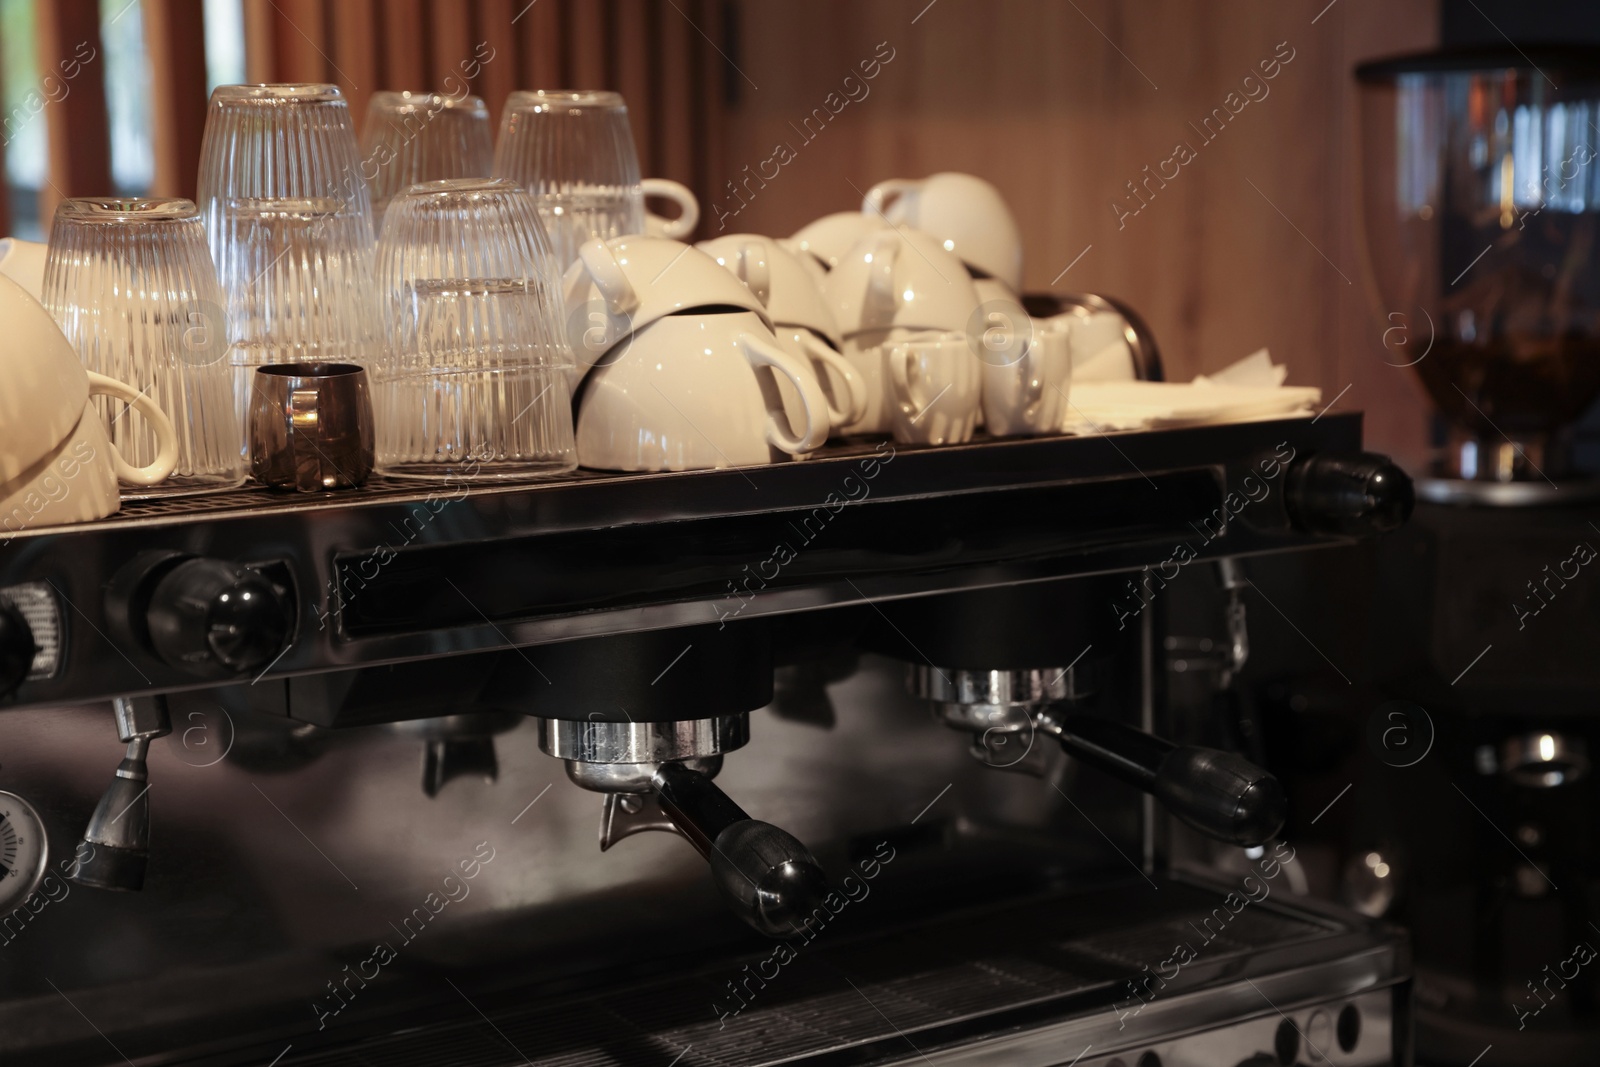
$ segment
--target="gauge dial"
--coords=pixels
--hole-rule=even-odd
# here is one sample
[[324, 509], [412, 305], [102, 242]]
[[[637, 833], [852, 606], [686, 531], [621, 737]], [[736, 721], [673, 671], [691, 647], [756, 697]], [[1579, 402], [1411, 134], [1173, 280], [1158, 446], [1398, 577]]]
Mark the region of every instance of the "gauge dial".
[[48, 858], [48, 846], [44, 827], [38, 814], [28, 802], [16, 794], [0, 791], [0, 915], [8, 914], [24, 903], [37, 887], [45, 872]]

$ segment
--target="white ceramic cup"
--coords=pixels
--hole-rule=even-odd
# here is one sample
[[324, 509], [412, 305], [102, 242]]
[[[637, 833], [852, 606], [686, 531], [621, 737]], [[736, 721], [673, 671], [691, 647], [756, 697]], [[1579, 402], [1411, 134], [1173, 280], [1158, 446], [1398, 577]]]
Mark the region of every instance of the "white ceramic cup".
[[64, 440], [17, 477], [0, 485], [0, 540], [25, 529], [92, 520], [116, 513], [120, 506], [119, 481], [150, 486], [169, 477], [177, 461], [180, 446], [174, 426], [154, 400], [118, 380], [87, 371], [90, 395], [111, 395], [126, 401], [154, 427], [160, 447], [155, 461], [144, 467], [132, 467], [109, 440], [98, 412], [87, 403], [80, 411], [79, 420]]
[[962, 263], [930, 236], [914, 230], [899, 231], [884, 229], [867, 234], [827, 276], [823, 294], [844, 337], [858, 332], [899, 326], [957, 332], [970, 328], [980, 302], [971, 279]]
[[583, 244], [563, 280], [567, 338], [576, 360], [575, 382], [626, 338], [661, 319], [692, 308], [714, 306], [738, 308], [756, 314], [770, 332], [772, 321], [761, 301], [747, 287], [704, 252], [670, 239], [633, 235], [604, 241], [594, 238]]
[[17, 282], [36, 300], [42, 300], [43, 280], [48, 245], [14, 238], [0, 239], [0, 273]]
[[980, 407], [982, 374], [980, 361], [971, 349], [967, 335], [961, 332], [930, 332], [888, 345], [886, 355], [892, 408], [893, 436], [900, 443], [941, 445], [967, 442], [972, 436]]
[[[577, 447], [582, 467], [620, 471], [710, 469], [765, 464], [816, 449], [826, 438], [829, 426], [826, 399], [811, 368], [782, 349], [764, 321], [752, 311], [667, 316], [640, 330], [615, 359], [596, 366], [585, 380], [578, 402]], [[798, 424], [790, 422], [772, 374], [785, 378], [800, 398], [803, 417]]]
[[798, 230], [789, 240], [795, 250], [808, 254], [823, 272], [830, 271], [869, 233], [887, 228], [887, 224], [879, 215], [854, 211], [833, 213], [817, 219]]
[[945, 171], [920, 180], [892, 179], [878, 183], [865, 194], [862, 214], [879, 215], [895, 226], [908, 226], [929, 233], [945, 248], [978, 272], [1000, 281], [1017, 293], [1022, 287], [1022, 241], [1015, 219], [998, 190], [991, 183], [972, 175]]
[[982, 409], [986, 431], [995, 436], [1026, 436], [1058, 433], [1066, 418], [1072, 373], [1071, 353], [1067, 335], [1061, 331], [1038, 331], [1028, 338], [1020, 357], [1009, 361], [980, 359], [982, 375]]
[[38, 475], [79, 426], [91, 395], [112, 395], [127, 401], [154, 426], [158, 440], [157, 456], [147, 467], [132, 467], [110, 445], [97, 450], [107, 468], [128, 483], [153, 486], [170, 475], [178, 458], [178, 439], [171, 422], [153, 398], [116, 379], [86, 371], [73, 348], [48, 311], [19, 284], [0, 275], [0, 375], [0, 483], [6, 496]]
[[[867, 409], [868, 393], [860, 374], [837, 350], [842, 338], [811, 270], [800, 256], [770, 237], [743, 234], [721, 237], [696, 246], [737, 277], [765, 307], [775, 325], [775, 332], [784, 349], [810, 363], [828, 396], [830, 420], [836, 430], [861, 419]], [[783, 381], [779, 381], [791, 419], [799, 417], [799, 397]]]

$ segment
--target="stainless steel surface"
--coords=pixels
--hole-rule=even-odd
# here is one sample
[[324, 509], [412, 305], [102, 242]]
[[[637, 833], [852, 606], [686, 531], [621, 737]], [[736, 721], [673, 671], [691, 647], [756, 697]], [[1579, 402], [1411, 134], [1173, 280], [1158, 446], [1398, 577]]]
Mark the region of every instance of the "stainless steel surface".
[[[943, 668], [925, 664], [910, 664], [906, 683], [913, 695], [939, 704], [969, 706], [984, 710], [974, 710], [973, 726], [982, 731], [996, 724], [983, 721], [990, 716], [1007, 717], [1001, 706], [1029, 706], [1080, 699], [1085, 695], [1082, 678], [1071, 665], [1027, 670], [982, 670]], [[952, 726], [960, 723], [946, 718]]]
[[1120, 300], [1102, 295], [1084, 293], [1066, 295], [1060, 298], [1063, 309], [1076, 307], [1093, 312], [1110, 312], [1120, 315], [1126, 324], [1123, 333], [1131, 354], [1136, 375], [1139, 380], [1154, 381], [1165, 380], [1159, 349], [1154, 334], [1138, 313], [1129, 305]]
[[[144, 551], [178, 551], [273, 570], [294, 593], [295, 631], [285, 652], [263, 670], [237, 679], [262, 697], [283, 693], [284, 679], [358, 665], [372, 666], [605, 634], [747, 619], [838, 605], [860, 605], [935, 591], [986, 587], [1156, 565], [1203, 520], [1208, 531], [1196, 557], [1235, 556], [1342, 542], [1293, 530], [1277, 492], [1236, 518], [1221, 503], [1278, 441], [1300, 454], [1359, 449], [1360, 416], [1335, 415], [1096, 437], [984, 441], [937, 450], [855, 443], [826, 449], [807, 462], [741, 470], [628, 475], [581, 472], [542, 483], [402, 485], [381, 481], [363, 490], [284, 497], [263, 489], [131, 504], [106, 521], [23, 531], [0, 549], [0, 586], [46, 581], [68, 630], [62, 667], [52, 677], [28, 679], [1, 707], [56, 705], [127, 695], [201, 688], [206, 684], [117, 635], [104, 592], [120, 567]], [[754, 576], [785, 537], [805, 548], [775, 579]]]
[[120, 740], [130, 742], [140, 739], [147, 741], [169, 734], [171, 729], [167, 700], [162, 697], [119, 697], [113, 701], [113, 711]]
[[1415, 479], [1416, 491], [1419, 499], [1433, 503], [1466, 506], [1512, 507], [1516, 508], [1558, 506], [1591, 502], [1600, 499], [1600, 479], [1562, 481], [1554, 484], [1541, 480], [1502, 482], [1429, 477]]
[[[653, 790], [652, 780], [661, 761], [645, 763], [604, 763], [568, 759], [565, 765], [568, 778], [583, 789], [603, 793], [644, 794]], [[719, 755], [679, 759], [683, 765], [708, 776], [715, 776], [721, 769], [723, 758]]]
[[714, 756], [743, 747], [749, 740], [749, 716], [740, 714], [713, 718], [641, 723], [538, 719], [539, 746], [547, 755], [586, 764], [646, 765]]

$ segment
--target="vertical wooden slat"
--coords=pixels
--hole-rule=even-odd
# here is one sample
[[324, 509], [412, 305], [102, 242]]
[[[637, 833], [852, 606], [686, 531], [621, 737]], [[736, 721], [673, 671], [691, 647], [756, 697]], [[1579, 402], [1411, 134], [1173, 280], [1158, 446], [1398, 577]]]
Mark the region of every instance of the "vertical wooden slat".
[[480, 92], [488, 106], [492, 123], [496, 129], [504, 103], [509, 93], [518, 87], [518, 34], [513, 22], [517, 11], [527, 0], [519, 0], [513, 7], [513, 0], [479, 0], [477, 15], [480, 42], [490, 48], [492, 57], [483, 62], [480, 80]]
[[425, 20], [422, 0], [384, 0], [381, 9], [383, 52], [383, 88], [398, 91], [425, 91], [430, 84], [425, 43]]
[[563, 64], [564, 51], [562, 43], [564, 39], [563, 16], [560, 0], [538, 0], [515, 17], [522, 39], [520, 79], [519, 89], [559, 89], [572, 87]]
[[203, 0], [142, 0], [141, 14], [151, 77], [151, 109], [153, 125], [154, 176], [150, 195], [195, 198], [200, 149], [206, 113], [206, 78]]
[[568, 8], [567, 42], [571, 83], [567, 88], [578, 89], [600, 89], [609, 87], [606, 47], [605, 5], [594, 0], [581, 0]]
[[655, 85], [659, 73], [654, 60], [657, 38], [654, 22], [655, 6], [652, 0], [616, 0], [612, 29], [612, 48], [615, 59], [615, 86], [629, 104], [631, 124], [643, 175], [654, 176], [654, 112], [658, 103]]
[[473, 48], [471, 8], [467, 0], [430, 0], [429, 6], [430, 20], [429, 31], [431, 59], [430, 87], [436, 92], [460, 93], [466, 82], [465, 74], [472, 69], [468, 64], [474, 59]]
[[[10, 235], [12, 227], [9, 180], [7, 179], [6, 160], [6, 145], [11, 135], [11, 131], [4, 121], [4, 117], [0, 115], [0, 236]], [[0, 61], [0, 85], [4, 85], [4, 64]]]
[[105, 92], [103, 46], [100, 35], [99, 6], [96, 0], [59, 0], [36, 8], [40, 72], [70, 84], [72, 90], [44, 110], [48, 127], [49, 171], [47, 183], [40, 193], [40, 220], [47, 232], [57, 203], [61, 197], [111, 195], [114, 191], [111, 180], [109, 119]]
[[303, 82], [324, 82], [332, 79], [333, 72], [327, 58], [328, 51], [324, 0], [273, 0], [275, 19], [275, 81], [292, 83]]
[[244, 24], [247, 80], [254, 84], [267, 83], [275, 80], [276, 60], [276, 14], [270, 0], [244, 0]]
[[380, 84], [378, 19], [373, 0], [334, 0], [331, 6], [332, 32], [332, 57], [334, 76], [347, 98], [358, 128], [364, 121], [368, 100], [373, 91], [384, 87]]
[[[660, 9], [657, 42], [659, 73], [655, 117], [657, 126], [652, 157], [648, 161], [641, 155], [641, 165], [654, 175], [692, 185], [695, 178], [695, 162], [699, 146], [694, 139], [695, 71], [698, 57], [693, 49], [698, 35], [679, 11], [667, 6]], [[696, 193], [702, 197], [702, 212], [709, 210], [705, 192], [697, 189]]]
[[698, 74], [692, 113], [691, 143], [699, 148], [692, 179], [686, 182], [699, 198], [702, 206], [702, 219], [694, 237], [709, 233], [706, 211], [717, 182], [731, 176], [724, 163], [724, 86], [729, 75], [728, 60], [723, 57], [739, 51], [735, 45], [725, 40], [722, 0], [701, 0], [684, 9], [695, 19], [699, 32], [693, 32], [690, 42], [695, 51], [694, 69]]

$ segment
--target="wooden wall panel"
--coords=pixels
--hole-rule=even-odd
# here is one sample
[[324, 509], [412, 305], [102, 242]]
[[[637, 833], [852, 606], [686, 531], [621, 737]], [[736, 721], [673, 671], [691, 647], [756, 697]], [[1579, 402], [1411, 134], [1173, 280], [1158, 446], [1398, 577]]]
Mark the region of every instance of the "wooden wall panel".
[[145, 44], [151, 75], [151, 107], [154, 166], [151, 196], [195, 198], [200, 151], [207, 105], [203, 0], [143, 0], [141, 11]]
[[330, 46], [327, 30], [327, 8], [323, 0], [272, 0], [275, 74], [271, 81], [297, 83], [316, 83], [329, 81], [336, 77], [328, 58]]
[[478, 91], [477, 79], [467, 82], [464, 74], [472, 68], [466, 66], [473, 58], [473, 48], [478, 39], [474, 34], [472, 7], [466, 0], [429, 0], [428, 34], [431, 57], [431, 77], [429, 86], [436, 91], [458, 90], [464, 84], [470, 84], [474, 93]]
[[381, 88], [381, 43], [376, 0], [335, 0], [331, 4], [331, 49], [330, 57], [334, 78], [347, 97], [358, 131], [364, 122], [369, 99], [375, 89]]
[[[782, 236], [820, 214], [857, 207], [861, 190], [884, 178], [958, 169], [978, 174], [1000, 186], [1020, 218], [1026, 241], [1026, 282], [1031, 290], [1098, 290], [1128, 298], [1152, 322], [1175, 380], [1216, 369], [1264, 345], [1291, 368], [1291, 382], [1319, 385], [1328, 400], [1350, 385], [1338, 407], [1368, 409], [1370, 440], [1415, 463], [1423, 450], [1426, 406], [1409, 374], [1384, 366], [1382, 313], [1366, 300], [1356, 243], [1353, 64], [1361, 58], [1429, 46], [1436, 38], [1436, 4], [1359, 1], [1300, 3], [1076, 0], [1076, 6], [1013, 0], [921, 0], [865, 5], [835, 0], [797, 6], [741, 0], [739, 41], [729, 55], [751, 79], [716, 130], [726, 136], [725, 163], [713, 189], [770, 157], [779, 143], [792, 145], [796, 157], [727, 225]], [[882, 46], [894, 55], [821, 132], [807, 141], [793, 125], [835, 93], [847, 100], [845, 79]], [[1210, 142], [1191, 127], [1243, 88], [1242, 80], [1281, 49], [1293, 56]], [[1138, 213], [1120, 217], [1112, 203], [1140, 206], [1127, 187], [1171, 157], [1180, 140], [1195, 154], [1171, 181], [1154, 180]], [[705, 207], [712, 233], [723, 196]]]
[[114, 193], [111, 176], [109, 122], [104, 82], [104, 50], [100, 34], [99, 6], [96, 0], [62, 0], [37, 7], [38, 65], [40, 72], [67, 86], [67, 92], [44, 108], [49, 154], [48, 179], [40, 194], [40, 222], [47, 233], [59, 199], [82, 196], [108, 196]]
[[513, 22], [520, 27], [520, 89], [558, 89], [571, 87], [572, 83], [565, 69], [563, 40], [564, 36], [561, 6], [554, 0], [517, 0], [520, 9]]
[[561, 87], [575, 89], [610, 88], [609, 67], [607, 59], [608, 44], [607, 11], [609, 5], [601, 0], [578, 0], [565, 6], [566, 40], [569, 84]]
[[400, 91], [422, 91], [431, 88], [426, 44], [427, 30], [422, 0], [383, 0], [381, 14], [383, 49], [383, 83], [379, 88]]
[[483, 60], [479, 84], [480, 94], [487, 103], [493, 126], [497, 130], [504, 102], [511, 91], [520, 88], [518, 69], [518, 34], [513, 21], [518, 9], [527, 0], [477, 0], [478, 41], [490, 49]]

